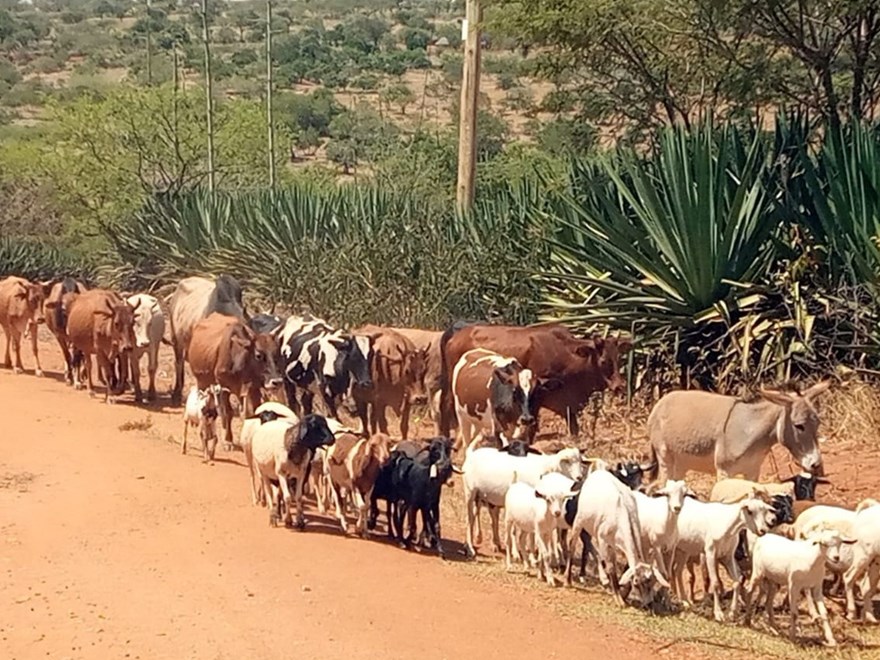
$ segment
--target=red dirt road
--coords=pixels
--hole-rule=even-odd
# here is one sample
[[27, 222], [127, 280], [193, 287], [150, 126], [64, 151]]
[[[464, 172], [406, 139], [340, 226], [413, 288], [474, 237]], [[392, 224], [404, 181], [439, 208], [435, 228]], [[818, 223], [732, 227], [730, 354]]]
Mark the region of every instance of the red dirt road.
[[[342, 537], [328, 522], [308, 513], [310, 524], [304, 533], [269, 527], [267, 511], [250, 505], [246, 472], [239, 454], [221, 454], [215, 466], [204, 465], [195, 452], [183, 458], [167, 438], [180, 438], [180, 412], [151, 410], [123, 403], [111, 407], [65, 386], [55, 375], [41, 379], [0, 369], [0, 593], [0, 658], [312, 658], [480, 658], [591, 657], [642, 658], [655, 653], [659, 643], [611, 623], [560, 618], [525, 591], [500, 582], [480, 580], [430, 554], [409, 553], [382, 542]], [[43, 343], [44, 366], [57, 371], [60, 364], [53, 346]], [[153, 425], [147, 430], [120, 431], [121, 424], [145, 420], [149, 412]]]

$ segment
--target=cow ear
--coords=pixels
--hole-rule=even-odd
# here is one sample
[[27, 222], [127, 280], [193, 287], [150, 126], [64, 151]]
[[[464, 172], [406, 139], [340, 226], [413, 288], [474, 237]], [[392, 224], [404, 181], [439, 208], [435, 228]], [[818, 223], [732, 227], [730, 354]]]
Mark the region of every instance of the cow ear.
[[581, 357], [588, 358], [594, 355], [597, 349], [595, 342], [590, 339], [582, 341], [574, 350], [575, 354]]
[[546, 392], [556, 391], [561, 388], [563, 384], [561, 380], [557, 378], [540, 378], [538, 381], [538, 385], [537, 387]]
[[626, 586], [630, 584], [634, 576], [634, 567], [630, 566], [627, 569], [620, 578], [619, 583], [622, 586]]
[[54, 285], [56, 283], [55, 280], [47, 280], [39, 283], [42, 288], [44, 297], [48, 297], [49, 296]]

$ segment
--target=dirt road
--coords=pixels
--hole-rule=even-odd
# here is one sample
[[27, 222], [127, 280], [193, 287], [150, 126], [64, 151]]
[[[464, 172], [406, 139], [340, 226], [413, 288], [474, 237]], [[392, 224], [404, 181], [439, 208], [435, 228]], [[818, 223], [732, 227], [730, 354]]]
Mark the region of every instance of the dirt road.
[[347, 658], [482, 658], [589, 657], [642, 658], [654, 653], [660, 643], [608, 622], [560, 618], [526, 591], [491, 580], [479, 580], [456, 565], [427, 554], [403, 551], [378, 540], [345, 539], [329, 521], [314, 518], [305, 533], [269, 528], [266, 512], [250, 505], [241, 454], [224, 455], [211, 467], [194, 454], [183, 457], [169, 439], [179, 437], [179, 413], [124, 404], [108, 405], [64, 385], [56, 374], [60, 363], [47, 344], [43, 364], [56, 372], [42, 379], [0, 370], [0, 543], [0, 657], [22, 660], [37, 658]]

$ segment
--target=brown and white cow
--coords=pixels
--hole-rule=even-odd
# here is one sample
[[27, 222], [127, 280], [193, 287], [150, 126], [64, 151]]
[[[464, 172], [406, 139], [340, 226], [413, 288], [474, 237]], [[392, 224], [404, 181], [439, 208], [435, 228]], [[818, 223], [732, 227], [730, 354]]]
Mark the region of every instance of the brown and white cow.
[[568, 421], [570, 434], [578, 434], [578, 416], [593, 393], [608, 390], [618, 393], [624, 389], [625, 381], [620, 373], [620, 356], [632, 347], [630, 340], [596, 335], [586, 339], [577, 338], [566, 328], [556, 323], [531, 326], [469, 325], [462, 327], [455, 326], [445, 333], [441, 346], [443, 357], [443, 389], [441, 399], [440, 432], [447, 436], [453, 422], [454, 410], [451, 391], [451, 374], [462, 355], [474, 348], [485, 348], [515, 359], [540, 379], [552, 379], [559, 386], [544, 389], [537, 395], [535, 411], [546, 408]]
[[134, 309], [114, 291], [94, 289], [79, 295], [71, 304], [66, 326], [66, 334], [74, 350], [72, 361], [74, 384], [77, 389], [82, 388], [78, 366], [82, 363], [86, 373], [89, 393], [93, 392], [94, 387], [91, 355], [96, 355], [100, 379], [106, 385], [104, 402], [111, 402], [111, 390], [118, 394], [115, 362], [118, 356], [131, 350], [134, 345]]
[[[23, 278], [11, 276], [0, 281], [0, 325], [6, 338], [5, 367], [14, 369], [14, 373], [23, 373], [23, 367], [21, 356], [21, 339], [30, 326], [31, 346], [35, 361], [35, 374], [42, 377], [42, 371], [39, 359], [37, 339], [37, 325], [44, 322], [43, 300], [51, 285], [40, 283], [33, 283]], [[15, 363], [14, 368], [11, 359], [11, 347], [15, 352]]]
[[221, 275], [215, 280], [198, 277], [190, 277], [179, 282], [175, 290], [167, 300], [171, 333], [171, 340], [175, 355], [175, 383], [172, 393], [172, 403], [178, 406], [181, 402], [184, 382], [184, 365], [187, 361], [187, 352], [191, 342], [194, 329], [198, 323], [212, 314], [217, 313], [241, 320], [247, 320], [242, 301], [242, 290], [237, 280], [227, 275]]
[[59, 281], [53, 283], [44, 303], [44, 313], [46, 326], [55, 337], [65, 358], [65, 379], [68, 384], [73, 384], [72, 356], [70, 349], [70, 344], [66, 329], [69, 312], [73, 302], [79, 295], [87, 291], [87, 286], [71, 277], [66, 277]]
[[428, 400], [428, 409], [431, 419], [436, 423], [439, 418], [439, 408], [440, 404], [442, 363], [440, 345], [443, 332], [439, 331], [410, 328], [391, 327], [391, 329], [407, 338], [412, 342], [416, 349], [421, 351], [425, 357], [425, 368], [423, 380], [423, 387]]
[[[222, 388], [219, 409], [227, 449], [232, 446], [232, 410], [229, 395], [233, 394], [245, 402], [244, 415], [251, 416], [262, 401], [263, 389], [273, 396], [279, 391], [283, 383], [280, 369], [280, 352], [277, 337], [272, 334], [257, 334], [237, 318], [218, 313], [214, 313], [195, 325], [187, 352], [188, 360], [199, 389], [203, 390], [212, 385], [218, 385]], [[210, 447], [209, 455], [213, 459], [214, 447]]]
[[371, 340], [372, 353], [370, 364], [372, 385], [368, 387], [352, 386], [352, 392], [364, 434], [369, 427], [371, 433], [388, 433], [387, 409], [391, 408], [398, 417], [400, 425], [400, 434], [403, 439], [408, 437], [411, 404], [425, 401], [424, 384], [425, 357], [423, 352], [417, 349], [411, 341], [394, 330], [368, 325], [353, 331], [356, 336], [368, 336]]
[[357, 515], [355, 527], [356, 534], [367, 535], [367, 515], [372, 503], [372, 492], [380, 470], [390, 457], [392, 441], [385, 433], [376, 434], [369, 438], [361, 438], [351, 433], [336, 434], [336, 441], [332, 448], [328, 449], [325, 463], [326, 473], [334, 503], [337, 517], [344, 533], [347, 533], [347, 522], [344, 512], [345, 499], [349, 496], [353, 499]]
[[531, 370], [523, 368], [516, 359], [506, 357], [492, 351], [477, 348], [469, 351], [463, 355], [456, 365], [452, 376], [452, 388], [459, 431], [455, 447], [466, 446], [479, 434], [492, 437], [499, 436], [504, 445], [515, 439], [530, 441], [534, 436], [537, 424], [534, 407], [535, 397], [539, 389], [552, 387], [552, 381], [540, 383]]

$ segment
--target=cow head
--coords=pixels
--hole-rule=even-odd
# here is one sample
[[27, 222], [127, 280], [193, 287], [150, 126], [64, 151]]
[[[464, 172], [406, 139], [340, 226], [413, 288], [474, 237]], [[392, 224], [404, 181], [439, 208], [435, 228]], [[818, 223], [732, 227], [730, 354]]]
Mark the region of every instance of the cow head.
[[425, 380], [427, 373], [427, 351], [424, 349], [416, 349], [415, 351], [406, 353], [404, 357], [403, 374], [403, 380], [410, 385], [410, 400], [412, 404], [421, 405], [427, 403], [428, 395]]
[[353, 335], [345, 339], [343, 346], [340, 350], [340, 357], [343, 363], [343, 369], [337, 371], [338, 374], [343, 370], [349, 374], [354, 384], [360, 387], [367, 388], [372, 387], [372, 381], [370, 365], [370, 361], [372, 354], [371, 337], [364, 335]]
[[494, 410], [496, 419], [502, 427], [502, 431], [508, 439], [521, 439], [530, 440], [534, 435], [537, 426], [534, 406], [532, 402], [537, 379], [531, 370], [522, 368], [516, 360], [507, 359], [497, 362], [493, 370], [489, 386], [491, 403]]
[[52, 283], [18, 282], [13, 292], [12, 310], [16, 316], [27, 317], [33, 324], [40, 324], [45, 321], [44, 310], [44, 302], [51, 289]]
[[626, 338], [604, 337], [595, 333], [591, 338], [579, 341], [574, 350], [575, 354], [589, 361], [594, 369], [596, 381], [595, 385], [597, 390], [607, 389], [614, 394], [620, 393], [624, 391], [626, 383], [620, 372], [620, 357], [632, 348], [632, 342]]
[[790, 452], [806, 471], [821, 476], [823, 469], [821, 453], [818, 444], [819, 416], [814, 404], [816, 398], [830, 387], [830, 381], [823, 381], [812, 386], [802, 393], [776, 390], [761, 390], [760, 394], [762, 398], [782, 407], [777, 421], [776, 434], [777, 438]]
[[280, 344], [277, 333], [254, 334], [254, 363], [257, 370], [256, 379], [262, 379], [262, 388], [270, 392], [276, 392], [283, 384], [282, 360], [280, 350]]
[[146, 348], [150, 343], [150, 326], [155, 315], [159, 310], [157, 301], [151, 301], [140, 296], [131, 296], [126, 300], [132, 307], [134, 314], [134, 346], [137, 348]]
[[135, 309], [125, 301], [112, 299], [107, 297], [103, 306], [99, 306], [94, 312], [95, 316], [104, 318], [99, 331], [109, 337], [115, 349], [120, 352], [130, 351], [133, 347], [135, 342], [134, 335]]

